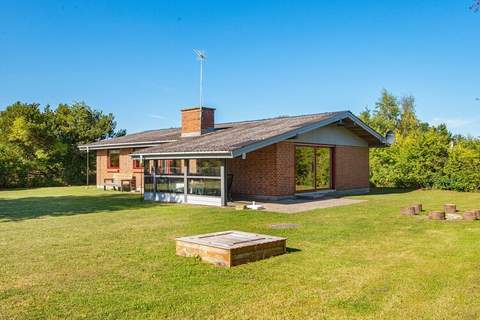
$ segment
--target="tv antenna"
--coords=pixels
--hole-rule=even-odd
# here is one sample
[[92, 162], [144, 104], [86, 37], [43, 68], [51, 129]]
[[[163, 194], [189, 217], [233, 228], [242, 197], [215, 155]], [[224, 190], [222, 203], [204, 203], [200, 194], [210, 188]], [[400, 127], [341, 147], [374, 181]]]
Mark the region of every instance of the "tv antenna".
[[197, 58], [200, 62], [200, 77], [199, 96], [199, 106], [202, 107], [203, 107], [203, 89], [204, 69], [204, 65], [206, 57], [204, 50], [194, 49], [193, 50]]

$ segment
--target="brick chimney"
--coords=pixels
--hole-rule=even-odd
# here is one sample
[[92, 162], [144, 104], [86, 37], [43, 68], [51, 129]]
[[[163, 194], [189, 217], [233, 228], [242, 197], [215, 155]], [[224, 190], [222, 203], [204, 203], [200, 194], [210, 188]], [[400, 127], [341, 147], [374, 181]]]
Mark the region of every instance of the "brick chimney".
[[182, 120], [182, 125], [181, 136], [183, 137], [198, 136], [205, 133], [213, 131], [214, 127], [214, 113], [215, 109], [206, 107], [194, 107], [190, 108], [186, 108], [181, 110]]

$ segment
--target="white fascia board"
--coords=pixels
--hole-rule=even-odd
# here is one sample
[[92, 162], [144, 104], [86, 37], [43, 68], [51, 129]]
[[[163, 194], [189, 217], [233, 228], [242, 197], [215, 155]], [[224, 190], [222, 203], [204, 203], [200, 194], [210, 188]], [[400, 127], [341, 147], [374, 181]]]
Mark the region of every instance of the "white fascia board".
[[181, 152], [159, 153], [149, 153], [141, 154], [143, 153], [130, 154], [131, 158], [138, 159], [142, 158], [146, 160], [150, 159], [154, 160], [155, 159], [198, 159], [217, 158], [224, 159], [233, 158], [232, 153], [229, 151], [211, 152], [213, 151], [207, 151], [203, 152]]
[[349, 114], [349, 118], [353, 121], [358, 125], [368, 132], [373, 136], [379, 140], [382, 144], [386, 144], [385, 137], [384, 137], [379, 133], [373, 129], [365, 123], [359, 118], [349, 111], [348, 114]]
[[158, 141], [138, 142], [119, 143], [103, 144], [98, 145], [92, 144], [82, 145], [77, 147], [81, 150], [86, 150], [87, 148], [90, 150], [113, 149], [111, 148], [122, 148], [143, 147], [150, 147], [157, 146], [160, 144], [179, 141], [177, 140], [162, 140]]

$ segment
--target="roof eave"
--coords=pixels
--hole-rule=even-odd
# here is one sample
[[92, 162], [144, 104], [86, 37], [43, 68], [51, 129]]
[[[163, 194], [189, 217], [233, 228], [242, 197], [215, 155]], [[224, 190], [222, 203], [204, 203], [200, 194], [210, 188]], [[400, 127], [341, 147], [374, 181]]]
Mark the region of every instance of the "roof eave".
[[131, 157], [135, 159], [141, 159], [139, 158], [148, 159], [199, 159], [201, 158], [206, 159], [206, 158], [213, 159], [226, 159], [233, 158], [232, 151], [196, 151], [194, 152], [165, 152], [153, 153], [155, 152], [145, 153], [139, 152], [130, 154]]
[[160, 140], [156, 141], [133, 142], [121, 143], [98, 144], [87, 144], [78, 146], [79, 149], [83, 151], [90, 150], [97, 150], [117, 148], [125, 148], [146, 147], [150, 147], [157, 146], [160, 144], [178, 141], [179, 140]]

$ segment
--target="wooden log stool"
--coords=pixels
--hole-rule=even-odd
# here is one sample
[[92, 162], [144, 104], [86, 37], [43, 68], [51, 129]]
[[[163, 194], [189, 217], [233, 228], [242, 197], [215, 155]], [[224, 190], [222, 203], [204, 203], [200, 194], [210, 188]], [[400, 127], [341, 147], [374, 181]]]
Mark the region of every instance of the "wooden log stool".
[[404, 207], [400, 209], [400, 212], [405, 215], [413, 215], [417, 214], [415, 208], [412, 206], [408, 206], [410, 207]]
[[456, 213], [457, 211], [456, 205], [454, 204], [446, 204], [445, 203], [444, 208], [445, 213]]
[[433, 211], [429, 213], [428, 217], [432, 220], [445, 220], [445, 212], [439, 211]]
[[469, 211], [464, 212], [463, 216], [464, 220], [471, 221], [477, 220], [478, 219], [477, 214], [478, 213], [473, 210], [469, 210]]
[[480, 209], [472, 209], [471, 211], [475, 212], [475, 213], [477, 217], [477, 219], [479, 219], [480, 221]]
[[415, 210], [415, 214], [418, 214], [423, 210], [422, 205], [423, 204], [414, 204], [413, 206]]

